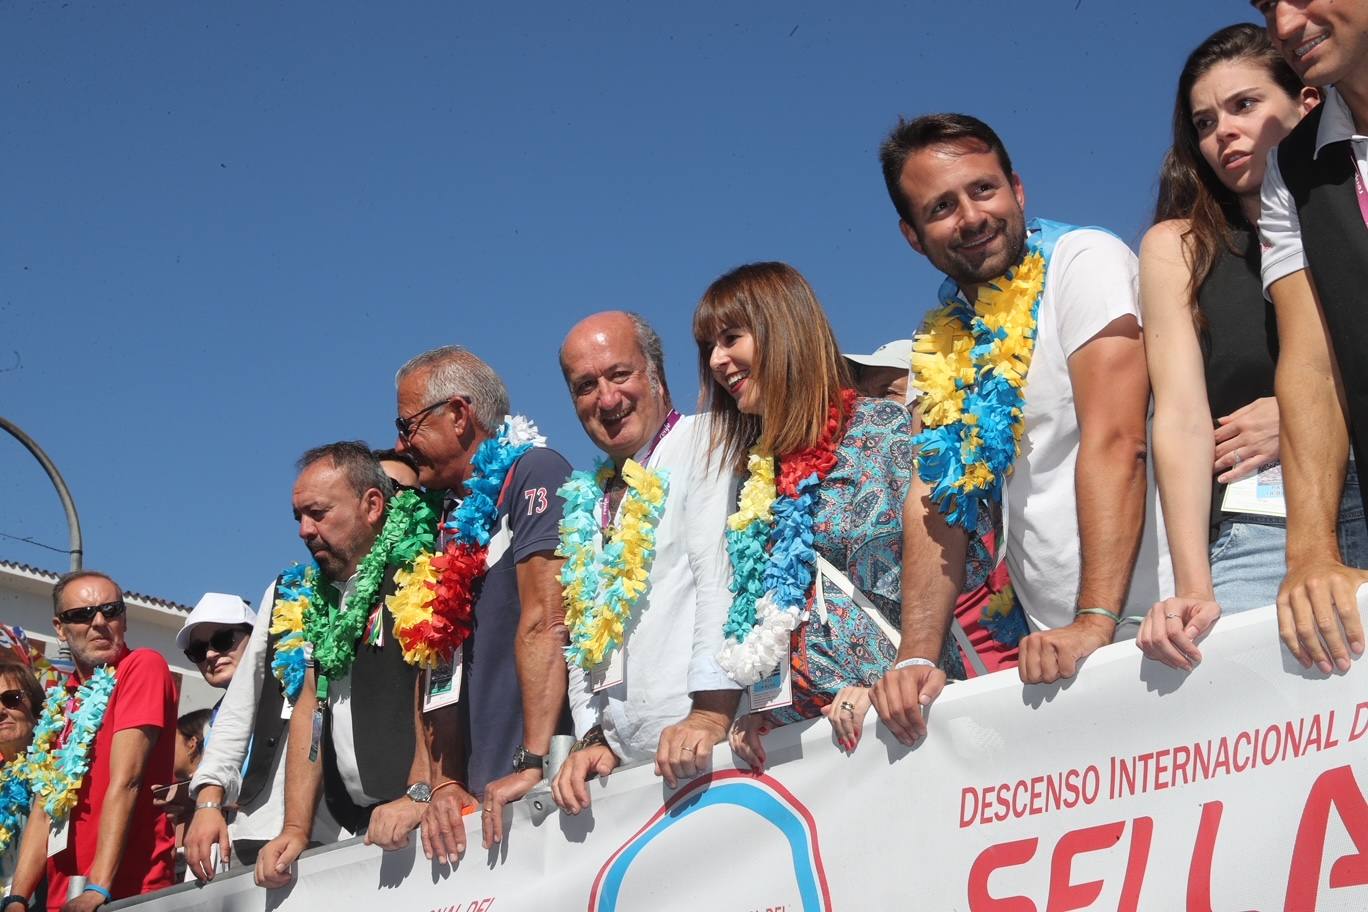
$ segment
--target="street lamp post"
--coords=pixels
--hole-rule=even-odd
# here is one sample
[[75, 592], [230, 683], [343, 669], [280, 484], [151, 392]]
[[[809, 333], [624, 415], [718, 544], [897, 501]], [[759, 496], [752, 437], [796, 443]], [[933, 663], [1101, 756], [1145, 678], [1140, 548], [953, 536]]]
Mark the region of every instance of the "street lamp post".
[[79, 520], [73, 499], [60, 473], [53, 462], [36, 442], [30, 436], [8, 419], [0, 416], [0, 428], [20, 441], [43, 467], [57, 492], [65, 511], [69, 533], [70, 569], [74, 571], [82, 569], [83, 553], [83, 544]]

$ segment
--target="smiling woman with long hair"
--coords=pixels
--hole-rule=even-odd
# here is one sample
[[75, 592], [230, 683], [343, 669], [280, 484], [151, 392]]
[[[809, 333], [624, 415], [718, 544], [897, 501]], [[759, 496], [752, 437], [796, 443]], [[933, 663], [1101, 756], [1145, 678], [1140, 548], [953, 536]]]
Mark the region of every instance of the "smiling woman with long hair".
[[[1275, 463], [1279, 457], [1279, 419], [1273, 384], [1278, 347], [1276, 319], [1260, 285], [1260, 250], [1254, 234], [1267, 155], [1318, 101], [1317, 89], [1305, 87], [1272, 46], [1263, 27], [1239, 23], [1216, 32], [1191, 53], [1179, 78], [1172, 123], [1173, 143], [1162, 168], [1154, 226], [1146, 233], [1140, 252], [1140, 288], [1148, 364], [1154, 396], [1153, 444], [1158, 482], [1174, 565], [1177, 597], [1156, 605], [1144, 621], [1136, 642], [1148, 655], [1178, 668], [1190, 668], [1201, 655], [1194, 642], [1221, 613], [1272, 605], [1284, 574], [1285, 520], [1281, 517], [1223, 510], [1227, 485]], [[1359, 517], [1361, 509], [1352, 462], [1345, 486], [1340, 533], [1346, 563], [1363, 567], [1365, 550]], [[1345, 535], [1358, 530], [1357, 542]]]
[[[718, 278], [704, 294], [692, 320], [701, 377], [700, 409], [711, 415], [714, 450], [744, 481], [728, 533], [737, 593], [720, 662], [740, 684], [788, 670], [792, 701], [742, 718], [733, 729], [733, 748], [755, 767], [764, 764], [759, 736], [766, 726], [827, 714], [842, 745], [853, 750], [869, 703], [868, 688], [890, 667], [896, 655], [895, 632], [900, 620], [902, 512], [911, 477], [910, 420], [905, 409], [890, 401], [857, 398], [828, 320], [809, 284], [789, 265], [774, 262], [744, 265]], [[852, 584], [859, 598], [848, 595], [843, 578]]]

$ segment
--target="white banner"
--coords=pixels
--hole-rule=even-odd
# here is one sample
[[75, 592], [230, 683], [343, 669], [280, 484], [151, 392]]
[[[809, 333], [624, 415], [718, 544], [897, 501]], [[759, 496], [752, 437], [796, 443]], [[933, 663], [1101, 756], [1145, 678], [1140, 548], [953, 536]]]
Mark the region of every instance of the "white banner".
[[735, 912], [914, 909], [980, 912], [1066, 912], [1070, 910], [1368, 910], [1368, 658], [1342, 676], [1305, 672], [1280, 648], [1272, 608], [1224, 619], [1204, 646], [1205, 662], [1188, 676], [1145, 661], [1130, 642], [1106, 648], [1088, 660], [1077, 678], [1059, 685], [1023, 688], [1012, 671], [949, 687], [931, 711], [929, 740], [909, 751], [872, 723], [853, 757], [837, 750], [825, 720], [787, 727], [766, 737], [770, 767], [762, 777], [736, 770], [725, 746], [715, 754], [716, 773], [671, 792], [645, 767], [622, 771], [592, 788], [593, 810], [571, 818], [541, 799], [543, 815], [526, 802], [514, 808], [511, 832], [497, 852], [480, 850], [478, 818], [467, 818], [472, 848], [456, 870], [428, 863], [416, 849], [387, 854], [355, 843], [332, 847], [302, 859], [296, 884], [279, 892], [257, 889], [249, 873], [135, 902], [143, 912], [205, 908], [248, 912], [356, 908], [441, 912], [672, 910]]

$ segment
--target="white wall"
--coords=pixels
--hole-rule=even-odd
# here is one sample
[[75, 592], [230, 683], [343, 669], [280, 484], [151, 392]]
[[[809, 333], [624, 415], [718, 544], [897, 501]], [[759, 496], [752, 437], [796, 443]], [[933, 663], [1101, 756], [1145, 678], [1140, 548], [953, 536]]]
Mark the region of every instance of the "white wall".
[[[125, 595], [128, 612], [127, 642], [131, 648], [148, 647], [155, 649], [166, 659], [172, 670], [180, 675], [180, 713], [211, 706], [218, 700], [222, 692], [205, 684], [200, 674], [175, 646], [175, 637], [184, 622], [186, 611], [157, 604], [148, 600]], [[51, 590], [55, 581], [43, 572], [0, 564], [0, 622], [22, 627], [30, 638], [48, 643], [46, 655], [57, 656], [58, 642], [52, 624]]]

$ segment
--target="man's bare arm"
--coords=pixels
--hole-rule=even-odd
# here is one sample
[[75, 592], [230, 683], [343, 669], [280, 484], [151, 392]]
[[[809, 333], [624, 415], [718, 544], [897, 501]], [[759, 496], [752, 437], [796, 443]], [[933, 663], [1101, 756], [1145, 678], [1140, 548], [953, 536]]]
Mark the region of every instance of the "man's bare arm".
[[144, 788], [147, 763], [161, 733], [157, 726], [140, 726], [116, 731], [112, 737], [109, 765], [109, 780], [101, 808], [98, 827], [98, 839], [95, 857], [86, 874], [88, 882], [109, 889], [117, 875], [129, 834], [129, 828], [138, 793]]
[[921, 659], [924, 663], [889, 671], [873, 687], [869, 696], [882, 722], [904, 744], [911, 745], [926, 734], [924, 710], [942, 690], [946, 676], [933, 664], [939, 662], [959, 592], [963, 586], [968, 542], [968, 531], [947, 522], [939, 507], [932, 502], [929, 488], [914, 467], [903, 509], [903, 547], [901, 640], [897, 660]]
[[522, 695], [524, 722], [524, 745], [536, 754], [546, 754], [566, 700], [568, 675], [564, 654], [567, 636], [559, 575], [564, 561], [549, 552], [538, 552], [517, 563], [516, 570], [521, 610], [515, 641], [515, 663]]
[[1363, 653], [1363, 634], [1355, 592], [1368, 575], [1343, 566], [1337, 538], [1338, 515], [1349, 450], [1347, 409], [1343, 387], [1327, 327], [1309, 273], [1302, 269], [1275, 282], [1269, 288], [1277, 316], [1280, 348], [1274, 383], [1281, 414], [1280, 444], [1287, 513], [1287, 574], [1277, 598], [1280, 635], [1296, 659], [1306, 668], [1314, 663], [1324, 672], [1349, 669], [1351, 651], [1355, 658]]
[[[1076, 608], [1099, 608], [1120, 615], [1124, 610], [1145, 521], [1147, 440], [1146, 420], [1149, 398], [1149, 383], [1139, 321], [1132, 315], [1116, 318], [1069, 357], [1069, 370], [1080, 434], [1075, 480], [1081, 562], [1078, 601]], [[1027, 636], [1021, 640], [1019, 673], [1023, 683], [1048, 683], [1077, 674], [1077, 663], [1113, 639], [1116, 623], [1104, 615], [1084, 614], [1065, 626]]]
[[258, 884], [270, 887], [285, 886], [291, 879], [289, 868], [307, 846], [312, 830], [313, 819], [321, 792], [322, 776], [322, 744], [317, 747], [318, 754], [311, 760], [310, 753], [313, 743], [313, 718], [317, 704], [314, 672], [310, 668], [292, 710], [286, 754], [286, 773], [283, 796], [285, 811], [281, 833], [262, 848], [257, 860], [256, 879]]

